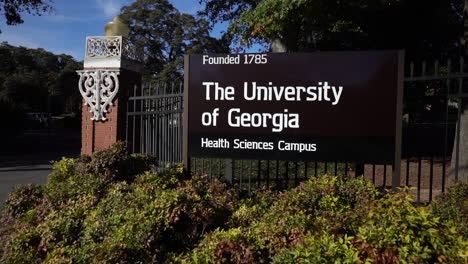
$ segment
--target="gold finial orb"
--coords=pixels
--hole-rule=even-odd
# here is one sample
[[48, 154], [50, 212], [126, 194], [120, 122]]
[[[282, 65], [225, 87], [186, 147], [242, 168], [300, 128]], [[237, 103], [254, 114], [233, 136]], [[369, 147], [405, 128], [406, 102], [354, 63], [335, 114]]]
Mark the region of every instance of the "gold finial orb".
[[130, 30], [127, 24], [125, 24], [123, 20], [119, 17], [121, 16], [115, 16], [113, 20], [105, 25], [105, 35], [108, 36], [122, 36], [126, 38], [128, 38], [128, 37]]

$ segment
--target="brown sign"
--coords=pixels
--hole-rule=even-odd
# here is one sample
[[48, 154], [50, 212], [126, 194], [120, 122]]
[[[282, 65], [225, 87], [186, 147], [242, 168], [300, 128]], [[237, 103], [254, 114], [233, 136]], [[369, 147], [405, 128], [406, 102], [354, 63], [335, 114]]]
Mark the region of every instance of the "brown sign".
[[208, 55], [187, 55], [185, 59], [185, 110], [186, 150], [191, 157], [220, 157], [240, 159], [319, 160], [393, 163], [395, 159], [396, 147], [400, 144], [401, 115], [402, 62], [403, 54], [399, 51], [367, 51], [365, 52], [338, 52], [250, 54]]

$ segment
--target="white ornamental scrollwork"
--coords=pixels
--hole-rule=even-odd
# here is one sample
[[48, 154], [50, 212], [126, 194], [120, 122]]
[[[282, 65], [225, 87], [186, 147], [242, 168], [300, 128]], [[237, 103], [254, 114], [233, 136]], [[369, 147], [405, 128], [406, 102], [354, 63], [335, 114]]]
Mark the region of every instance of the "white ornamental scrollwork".
[[79, 84], [79, 90], [85, 101], [84, 105], [88, 105], [91, 109], [90, 112], [94, 114], [91, 120], [98, 121], [106, 121], [105, 113], [107, 113], [107, 106], [113, 106], [112, 100], [113, 101], [117, 94], [119, 89], [119, 82], [118, 78], [119, 72], [118, 70], [86, 70], [82, 71], [77, 71], [80, 77]]
[[114, 37], [87, 37], [86, 50], [86, 57], [101, 57], [103, 58], [108, 57], [120, 57], [122, 49], [122, 37], [116, 36]]
[[86, 43], [86, 58], [91, 59], [113, 58], [114, 57], [118, 58], [122, 58], [139, 62], [143, 62], [143, 50], [140, 48], [138, 48], [130, 41], [128, 39], [121, 36], [88, 36]]

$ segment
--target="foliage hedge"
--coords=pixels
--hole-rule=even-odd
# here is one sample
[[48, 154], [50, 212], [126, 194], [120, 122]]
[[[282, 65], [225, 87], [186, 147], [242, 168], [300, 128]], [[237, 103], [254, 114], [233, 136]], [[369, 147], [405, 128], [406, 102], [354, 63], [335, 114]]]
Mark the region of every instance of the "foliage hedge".
[[3, 209], [0, 230], [0, 263], [11, 263], [468, 263], [467, 208], [468, 184], [462, 183], [454, 186], [428, 206], [416, 207], [405, 190], [385, 194], [363, 178], [339, 178], [326, 175], [308, 180], [292, 190], [281, 192], [261, 190], [255, 192], [249, 197], [242, 197], [234, 188], [200, 174], [185, 180], [181, 167], [169, 168], [162, 173], [151, 172], [152, 157], [141, 155], [129, 155], [122, 144], [117, 144], [111, 148], [79, 159], [64, 158], [55, 164], [47, 185], [29, 185], [17, 187], [10, 195]]

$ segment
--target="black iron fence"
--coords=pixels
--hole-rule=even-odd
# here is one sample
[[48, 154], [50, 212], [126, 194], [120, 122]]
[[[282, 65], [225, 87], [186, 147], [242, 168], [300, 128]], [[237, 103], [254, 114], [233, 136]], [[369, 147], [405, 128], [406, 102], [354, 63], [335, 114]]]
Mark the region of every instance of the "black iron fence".
[[445, 191], [450, 179], [453, 179], [458, 172], [459, 167], [451, 163], [457, 159], [457, 153], [452, 158], [452, 152], [461, 144], [456, 139], [456, 134], [460, 131], [456, 124], [462, 110], [462, 101], [463, 93], [466, 93], [468, 74], [465, 70], [465, 63], [462, 57], [455, 60], [448, 59], [442, 62], [438, 61], [416, 63], [412, 62], [406, 65], [405, 71], [403, 132], [401, 185], [415, 187], [415, 197], [418, 202], [432, 200], [434, 196]]
[[127, 134], [126, 139], [132, 153], [150, 153], [159, 158], [161, 168], [168, 164], [181, 162], [182, 158], [182, 124], [183, 102], [183, 85], [180, 83], [175, 83], [144, 84], [141, 88], [135, 88], [133, 95], [129, 99], [127, 109]]
[[[467, 82], [468, 74], [465, 70], [465, 62], [462, 58], [455, 60], [447, 60], [442, 63], [438, 61], [415, 63], [409, 63], [405, 65], [403, 124], [402, 159], [400, 185], [416, 187], [412, 191], [416, 200], [420, 202], [431, 201], [435, 195], [444, 192], [448, 184], [448, 179], [452, 178], [458, 168], [451, 164], [453, 148], [460, 144], [455, 140], [458, 133], [456, 123], [461, 113], [461, 98], [467, 94]], [[360, 164], [356, 161], [340, 162], [323, 162], [319, 161], [295, 162], [276, 160], [232, 160], [191, 157], [191, 171], [225, 179], [248, 193], [254, 188], [264, 188], [283, 189], [294, 186], [309, 177], [324, 174], [331, 174], [346, 177], [354, 177], [362, 174], [377, 185], [385, 187], [391, 186], [394, 167], [390, 165], [368, 164]], [[183, 82], [175, 82], [170, 84], [164, 83], [143, 85], [142, 89], [136, 89], [128, 104], [127, 125], [127, 141], [132, 152], [151, 153], [160, 158], [161, 167], [182, 161], [182, 136]]]

